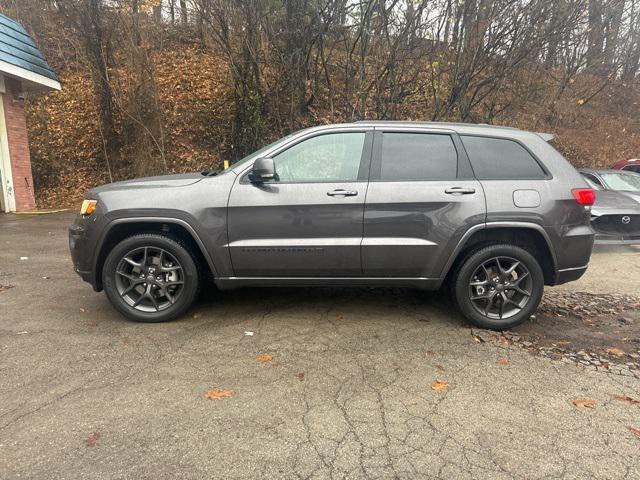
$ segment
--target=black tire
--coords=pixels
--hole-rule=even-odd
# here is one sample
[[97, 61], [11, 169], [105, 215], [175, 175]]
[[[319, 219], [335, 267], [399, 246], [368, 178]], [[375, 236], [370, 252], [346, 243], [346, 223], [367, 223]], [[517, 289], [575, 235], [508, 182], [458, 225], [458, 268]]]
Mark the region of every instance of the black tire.
[[[139, 234], [124, 239], [109, 252], [104, 264], [102, 277], [105, 294], [114, 307], [128, 319], [140, 322], [163, 322], [177, 318], [189, 309], [199, 292], [201, 284], [200, 269], [195, 255], [184, 245], [177, 240], [161, 234]], [[136, 263], [134, 267], [132, 258], [137, 258]], [[123, 272], [128, 267], [131, 271]]]
[[[544, 287], [544, 275], [539, 263], [526, 249], [512, 245], [498, 244], [484, 247], [474, 252], [464, 259], [453, 276], [452, 291], [455, 302], [461, 313], [473, 324], [482, 328], [501, 330], [513, 328], [529, 318], [536, 310], [542, 298]], [[507, 273], [510, 267], [515, 268], [511, 273]]]

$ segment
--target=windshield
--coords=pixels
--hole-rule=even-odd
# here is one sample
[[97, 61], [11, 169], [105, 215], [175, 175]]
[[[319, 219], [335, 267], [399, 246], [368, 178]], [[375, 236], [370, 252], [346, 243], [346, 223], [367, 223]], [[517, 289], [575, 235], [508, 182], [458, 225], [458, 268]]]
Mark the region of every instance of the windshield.
[[632, 173], [624, 173], [601, 173], [600, 175], [609, 189], [620, 191], [640, 191], [640, 175]]

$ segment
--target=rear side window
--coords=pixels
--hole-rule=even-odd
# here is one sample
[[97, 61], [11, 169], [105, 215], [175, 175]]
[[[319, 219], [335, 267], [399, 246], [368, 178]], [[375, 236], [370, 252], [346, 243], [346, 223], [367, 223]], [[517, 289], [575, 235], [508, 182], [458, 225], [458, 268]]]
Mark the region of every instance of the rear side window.
[[442, 134], [412, 133], [395, 133], [385, 132], [382, 137], [382, 144], [380, 154], [380, 180], [385, 181], [410, 181], [456, 179], [457, 169], [457, 152], [450, 136]]
[[476, 177], [482, 179], [542, 179], [547, 177], [545, 172], [533, 156], [520, 144], [511, 140], [494, 138], [470, 136], [460, 136], [466, 150]]

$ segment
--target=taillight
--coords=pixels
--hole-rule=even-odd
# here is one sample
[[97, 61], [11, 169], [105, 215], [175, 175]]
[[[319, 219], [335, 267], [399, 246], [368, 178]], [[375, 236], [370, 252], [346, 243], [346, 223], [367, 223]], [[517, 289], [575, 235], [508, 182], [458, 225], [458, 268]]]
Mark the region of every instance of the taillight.
[[581, 205], [590, 206], [594, 204], [596, 198], [595, 191], [590, 188], [580, 188], [576, 189], [572, 189], [572, 193], [577, 202]]

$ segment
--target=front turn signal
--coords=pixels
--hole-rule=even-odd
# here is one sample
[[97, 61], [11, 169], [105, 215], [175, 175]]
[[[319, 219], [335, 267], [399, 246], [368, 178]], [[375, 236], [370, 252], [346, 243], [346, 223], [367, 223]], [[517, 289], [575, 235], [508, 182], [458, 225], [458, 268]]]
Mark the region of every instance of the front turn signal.
[[91, 215], [95, 210], [97, 206], [97, 200], [84, 200], [81, 207], [80, 214], [83, 215]]

